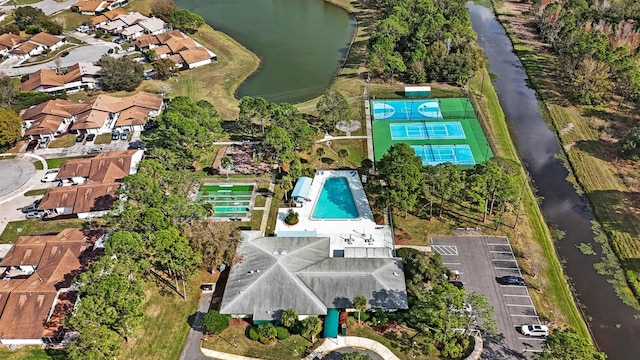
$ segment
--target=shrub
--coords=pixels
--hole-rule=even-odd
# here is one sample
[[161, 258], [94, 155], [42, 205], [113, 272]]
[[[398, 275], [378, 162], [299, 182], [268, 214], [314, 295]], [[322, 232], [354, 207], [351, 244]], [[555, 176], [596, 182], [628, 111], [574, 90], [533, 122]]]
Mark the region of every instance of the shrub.
[[277, 334], [277, 331], [274, 325], [270, 323], [266, 323], [268, 324], [262, 324], [257, 326], [257, 331], [259, 335], [259, 341], [264, 344], [268, 344], [274, 341]]
[[36, 34], [40, 32], [40, 28], [36, 25], [28, 25], [27, 27], [26, 25], [25, 32], [27, 34]]
[[79, 7], [77, 6], [73, 6], [70, 8], [71, 12], [79, 12]]
[[289, 225], [293, 225], [297, 224], [299, 220], [298, 216], [299, 216], [297, 212], [296, 212], [291, 209], [289, 209], [289, 210], [286, 217], [285, 216], [284, 222]]
[[291, 333], [294, 334], [301, 335], [304, 330], [304, 326], [302, 322], [301, 321], [297, 321], [291, 330]]
[[277, 339], [282, 340], [283, 340], [287, 339], [290, 335], [289, 331], [286, 328], [282, 327], [276, 327], [276, 335]]
[[248, 330], [248, 338], [254, 341], [258, 341], [258, 340], [260, 336], [258, 332], [256, 327], [250, 327]]
[[351, 328], [352, 327], [357, 323], [357, 321], [354, 317], [350, 316], [349, 316], [346, 321], [347, 327]]
[[201, 324], [204, 330], [212, 334], [218, 334], [225, 330], [229, 325], [229, 317], [225, 315], [221, 314], [215, 310], [211, 310], [203, 316]]

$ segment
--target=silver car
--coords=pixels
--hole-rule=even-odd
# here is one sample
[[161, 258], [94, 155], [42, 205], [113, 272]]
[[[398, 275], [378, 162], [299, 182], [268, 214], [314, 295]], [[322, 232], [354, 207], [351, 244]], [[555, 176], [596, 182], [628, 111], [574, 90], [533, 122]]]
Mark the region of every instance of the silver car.
[[26, 219], [38, 219], [42, 218], [43, 213], [39, 211], [32, 211], [26, 214]]

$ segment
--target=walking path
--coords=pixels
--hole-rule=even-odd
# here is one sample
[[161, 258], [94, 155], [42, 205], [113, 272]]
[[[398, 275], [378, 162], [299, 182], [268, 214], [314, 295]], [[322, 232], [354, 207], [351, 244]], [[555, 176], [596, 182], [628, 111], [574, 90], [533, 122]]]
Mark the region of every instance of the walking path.
[[207, 359], [202, 353], [200, 346], [203, 333], [200, 327], [200, 321], [203, 315], [209, 311], [210, 306], [213, 296], [213, 292], [204, 293], [204, 291], [201, 296], [197, 312], [195, 318], [191, 327], [183, 350], [180, 357], [180, 360], [205, 360]]
[[269, 211], [271, 204], [272, 199], [275, 194], [274, 193], [275, 186], [276, 180], [276, 171], [274, 170], [272, 174], [269, 186], [269, 194], [267, 197], [264, 208], [262, 222], [261, 220], [260, 230], [265, 236], [270, 235], [264, 230], [267, 230], [268, 219], [269, 217]]
[[348, 336], [340, 336], [337, 338], [331, 338], [325, 339], [325, 341], [309, 355], [304, 359], [308, 360], [321, 359], [336, 349], [348, 347], [367, 349], [376, 353], [386, 360], [398, 360], [400, 359], [386, 347], [378, 342], [367, 338]]

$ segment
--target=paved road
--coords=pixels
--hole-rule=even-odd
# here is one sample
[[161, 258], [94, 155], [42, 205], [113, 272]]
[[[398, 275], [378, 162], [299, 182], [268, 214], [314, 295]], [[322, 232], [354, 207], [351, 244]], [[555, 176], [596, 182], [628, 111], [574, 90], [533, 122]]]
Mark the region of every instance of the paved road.
[[[42, 9], [45, 15], [50, 15], [71, 7], [71, 5], [76, 2], [71, 0], [65, 1], [57, 2], [53, 0], [44, 0], [38, 3], [28, 4], [28, 5], [34, 7]], [[9, 5], [11, 1], [7, 0], [2, 2], [4, 6], [0, 6], [3, 10], [7, 12], [11, 11], [15, 9], [15, 5]], [[27, 6], [27, 5], [18, 5], [17, 7]]]
[[44, 63], [30, 66], [15, 67], [15, 62], [13, 58], [10, 58], [0, 64], [0, 72], [2, 72], [9, 76], [20, 76], [26, 74], [30, 74], [41, 69], [53, 69], [58, 68], [59, 65], [62, 67], [67, 67], [80, 62], [88, 62], [92, 63], [98, 61], [111, 47], [104, 45], [90, 45], [86, 46], [80, 46], [70, 49], [68, 56], [60, 58], [59, 64], [57, 58]]
[[200, 344], [203, 333], [200, 329], [199, 322], [203, 315], [209, 311], [210, 306], [213, 296], [213, 291], [208, 293], [203, 293], [201, 297], [195, 318], [190, 330], [182, 353], [180, 359], [183, 360], [208, 360], [209, 358], [203, 355], [200, 349]]
[[108, 144], [95, 145], [94, 142], [77, 143], [68, 148], [57, 148], [37, 149], [30, 151], [32, 153], [36, 155], [41, 156], [46, 159], [72, 157], [85, 156], [91, 148], [102, 148], [102, 152], [128, 149], [129, 143], [140, 139], [140, 131], [135, 131], [132, 136], [130, 141], [120, 140], [113, 140]]

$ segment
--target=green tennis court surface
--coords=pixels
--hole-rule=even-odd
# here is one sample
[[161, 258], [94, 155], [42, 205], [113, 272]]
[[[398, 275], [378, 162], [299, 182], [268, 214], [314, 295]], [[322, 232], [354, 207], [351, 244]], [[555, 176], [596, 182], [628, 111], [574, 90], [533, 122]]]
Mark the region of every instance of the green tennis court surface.
[[371, 108], [374, 109], [373, 115], [373, 137], [375, 160], [379, 161], [394, 143], [405, 143], [412, 146], [425, 165], [433, 165], [444, 162], [451, 162], [461, 166], [469, 166], [486, 161], [493, 156], [485, 136], [471, 104], [467, 98], [444, 98], [440, 99], [404, 100], [371, 100]]

